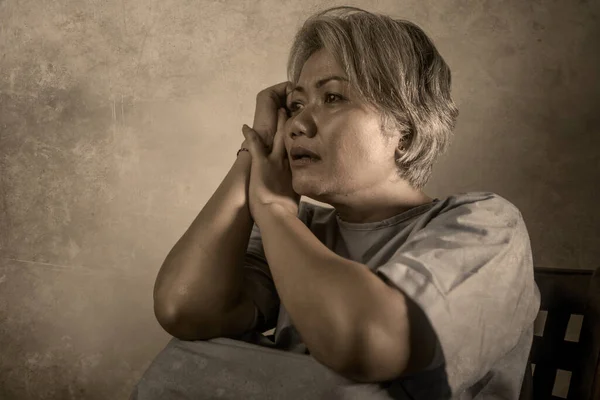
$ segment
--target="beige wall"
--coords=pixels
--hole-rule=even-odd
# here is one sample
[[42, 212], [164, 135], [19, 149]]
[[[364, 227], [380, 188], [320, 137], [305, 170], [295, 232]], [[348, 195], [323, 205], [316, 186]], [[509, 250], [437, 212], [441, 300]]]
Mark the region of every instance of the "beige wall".
[[[292, 1], [174, 1], [110, 0], [105, 2], [0, 0], [0, 377], [0, 399], [125, 399], [153, 357], [170, 339], [153, 318], [152, 285], [164, 257], [210, 197], [231, 166], [242, 140], [241, 125], [252, 121], [257, 91], [286, 79], [285, 66], [290, 42], [300, 23], [315, 11], [344, 2]], [[599, 264], [600, 112], [599, 1], [404, 1], [356, 1], [345, 3], [415, 21], [431, 36], [453, 71], [453, 94], [461, 111], [451, 151], [441, 159], [425, 192], [439, 198], [463, 191], [493, 191], [512, 201], [522, 211], [530, 233], [536, 266], [592, 269]]]

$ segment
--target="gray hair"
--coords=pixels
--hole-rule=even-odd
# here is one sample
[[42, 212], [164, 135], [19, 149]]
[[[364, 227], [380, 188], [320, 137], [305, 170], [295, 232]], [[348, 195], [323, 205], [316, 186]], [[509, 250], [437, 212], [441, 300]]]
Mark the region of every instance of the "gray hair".
[[[395, 160], [399, 177], [405, 180], [415, 189], [422, 189], [430, 178], [433, 166], [439, 156], [447, 151], [459, 112], [451, 97], [451, 71], [426, 34], [414, 23], [379, 14], [374, 14], [355, 7], [342, 6], [327, 9], [309, 17], [296, 34], [290, 52], [287, 68], [288, 80], [297, 83], [304, 63], [316, 51], [324, 49], [334, 56], [339, 65], [343, 67], [351, 84], [356, 88], [361, 100], [372, 106], [380, 112], [382, 133], [389, 138], [389, 129], [394, 129], [401, 134]], [[342, 10], [339, 16], [328, 15], [333, 11]]]

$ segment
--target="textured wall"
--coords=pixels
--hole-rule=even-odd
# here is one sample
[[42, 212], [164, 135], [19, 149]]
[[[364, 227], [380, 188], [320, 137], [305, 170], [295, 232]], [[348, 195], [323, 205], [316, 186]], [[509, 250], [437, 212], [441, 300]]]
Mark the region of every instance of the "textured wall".
[[152, 285], [163, 259], [226, 175], [242, 140], [241, 124], [252, 123], [255, 95], [263, 88], [286, 79], [285, 66], [291, 38], [305, 17], [326, 6], [349, 4], [415, 21], [432, 37], [453, 71], [453, 93], [461, 112], [452, 148], [440, 161], [425, 192], [437, 198], [464, 191], [494, 191], [520, 207], [529, 228], [536, 266], [590, 268], [598, 265], [600, 246], [598, 199], [600, 131], [600, 97], [599, 66], [600, 6], [598, 1], [395, 1], [320, 2], [316, 1], [147, 1], [138, 0], [78, 1], [0, 0], [0, 353], [0, 399], [126, 399], [135, 382], [169, 338], [153, 318]]

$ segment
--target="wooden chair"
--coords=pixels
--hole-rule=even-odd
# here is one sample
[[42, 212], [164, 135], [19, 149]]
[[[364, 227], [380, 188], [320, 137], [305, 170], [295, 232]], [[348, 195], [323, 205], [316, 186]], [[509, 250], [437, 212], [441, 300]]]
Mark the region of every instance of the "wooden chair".
[[534, 339], [524, 380], [520, 399], [547, 400], [547, 399], [592, 400], [600, 400], [600, 371], [599, 364], [600, 342], [600, 271], [595, 270], [542, 268], [534, 268], [534, 274], [541, 296], [541, 307], [535, 322]]

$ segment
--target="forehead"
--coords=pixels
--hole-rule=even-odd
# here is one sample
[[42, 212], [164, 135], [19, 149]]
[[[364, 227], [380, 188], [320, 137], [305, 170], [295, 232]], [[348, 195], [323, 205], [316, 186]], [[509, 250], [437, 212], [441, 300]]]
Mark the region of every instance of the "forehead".
[[320, 49], [310, 56], [303, 66], [299, 79], [299, 85], [304, 86], [312, 85], [316, 80], [331, 75], [340, 75], [344, 77], [345, 73], [342, 67], [338, 64], [333, 55], [324, 49]]

